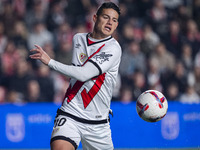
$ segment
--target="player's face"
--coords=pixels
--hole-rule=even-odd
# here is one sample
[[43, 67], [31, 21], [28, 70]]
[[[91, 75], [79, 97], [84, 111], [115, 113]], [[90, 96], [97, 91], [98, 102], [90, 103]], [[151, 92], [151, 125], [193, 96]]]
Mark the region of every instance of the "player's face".
[[118, 20], [119, 16], [117, 12], [113, 9], [109, 8], [107, 9], [103, 9], [102, 13], [98, 16], [96, 15], [95, 14], [93, 19], [95, 23], [94, 29], [99, 38], [104, 38], [110, 36], [114, 32], [118, 25]]

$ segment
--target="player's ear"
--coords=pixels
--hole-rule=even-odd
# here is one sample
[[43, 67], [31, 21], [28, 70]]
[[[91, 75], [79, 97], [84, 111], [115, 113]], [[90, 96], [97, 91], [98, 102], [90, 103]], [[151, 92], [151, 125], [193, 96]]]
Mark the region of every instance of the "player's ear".
[[93, 16], [93, 20], [95, 24], [97, 20], [97, 15], [96, 14]]

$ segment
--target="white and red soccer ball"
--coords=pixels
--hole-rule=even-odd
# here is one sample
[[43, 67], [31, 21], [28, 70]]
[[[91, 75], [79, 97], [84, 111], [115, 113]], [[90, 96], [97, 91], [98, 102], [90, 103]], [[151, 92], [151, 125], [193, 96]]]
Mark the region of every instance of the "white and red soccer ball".
[[168, 108], [168, 104], [167, 100], [164, 95], [160, 92], [155, 90], [150, 90], [143, 92], [138, 98], [136, 104], [136, 109], [139, 116], [144, 120], [148, 122], [156, 122], [160, 120], [166, 115]]

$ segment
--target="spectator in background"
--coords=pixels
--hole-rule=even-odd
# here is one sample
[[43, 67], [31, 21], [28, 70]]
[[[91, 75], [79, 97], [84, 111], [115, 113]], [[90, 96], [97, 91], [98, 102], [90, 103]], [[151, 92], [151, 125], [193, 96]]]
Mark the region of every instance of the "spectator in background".
[[60, 63], [61, 62], [65, 64], [69, 64], [67, 65], [71, 64], [72, 50], [72, 46], [70, 41], [70, 43], [68, 42], [64, 42], [60, 43], [58, 49], [57, 47], [56, 57], [56, 61], [57, 59]]
[[149, 17], [150, 17], [149, 19], [153, 28], [158, 34], [160, 36], [164, 35], [166, 33], [167, 29], [168, 14], [166, 9], [164, 5], [163, 6], [163, 1], [161, 0], [154, 0], [153, 5], [149, 12], [148, 13]]
[[150, 58], [156, 59], [158, 60], [159, 68], [159, 72], [163, 74], [163, 73], [167, 73], [172, 71], [174, 70], [175, 62], [175, 58], [173, 54], [168, 51], [163, 43], [159, 43], [156, 47], [154, 52], [152, 53], [151, 54]]
[[[86, 26], [82, 24], [78, 24], [75, 28], [74, 26], [73, 32], [76, 33], [80, 33], [89, 32], [90, 31]], [[116, 33], [116, 32], [115, 31], [115, 33]]]
[[114, 101], [119, 101], [120, 99], [120, 95], [121, 93], [120, 92], [122, 84], [120, 73], [119, 75], [118, 73], [117, 80], [114, 90], [113, 88], [112, 99]]
[[194, 70], [195, 84], [194, 85], [195, 89], [200, 96], [200, 50], [195, 57], [194, 62]]
[[194, 53], [192, 53], [193, 59], [199, 50], [200, 46], [200, 35], [196, 22], [192, 19], [191, 19], [187, 21], [187, 29], [186, 34], [187, 42], [191, 45], [192, 49], [192, 52]]
[[178, 6], [180, 6], [183, 2], [183, 0], [170, 0], [172, 1], [166, 0], [162, 0], [164, 6], [169, 10], [169, 11], [168, 10], [168, 14], [169, 12], [170, 11], [172, 14], [174, 10], [178, 8]]
[[20, 56], [20, 55], [19, 51], [17, 51], [13, 41], [11, 41], [9, 40], [3, 52], [0, 56], [0, 85], [4, 86], [6, 89], [7, 92], [10, 80], [9, 82], [10, 77], [14, 75], [15, 73], [15, 65], [18, 60]]
[[67, 20], [72, 26], [76, 26], [78, 24], [84, 24], [86, 22], [86, 18], [85, 17], [87, 13], [91, 7], [91, 3], [90, 0], [68, 0], [67, 4], [68, 4], [65, 9], [65, 13], [67, 18]]
[[125, 0], [123, 1], [125, 5], [125, 7], [127, 10], [127, 16], [130, 18], [138, 18], [139, 16], [140, 11], [139, 13], [138, 1], [132, 0]]
[[28, 30], [31, 31], [36, 22], [45, 22], [46, 20], [47, 15], [47, 11], [49, 3], [49, 1], [45, 0], [33, 0], [28, 2], [32, 4], [30, 4], [30, 8], [28, 10], [27, 8], [27, 13], [25, 15], [25, 20]]
[[192, 49], [190, 45], [188, 44], [183, 44], [181, 51], [181, 55], [180, 58], [181, 56], [181, 61], [182, 61], [187, 73], [194, 71], [193, 70], [194, 64], [193, 66], [194, 62], [192, 56]]
[[154, 50], [157, 44], [158, 45], [160, 42], [160, 38], [157, 34], [157, 33], [154, 32], [150, 24], [145, 24], [143, 28], [143, 38], [140, 45], [141, 45], [141, 50], [145, 55], [146, 57], [150, 57], [149, 56]]
[[7, 36], [5, 34], [5, 30], [4, 25], [2, 21], [0, 21], [0, 55], [3, 53], [5, 48], [7, 44]]
[[24, 23], [25, 22], [19, 21], [17, 21], [14, 26], [14, 32], [12, 38], [12, 39], [14, 42], [17, 48], [18, 47], [23, 47], [27, 49], [28, 47], [27, 43], [28, 33], [27, 29]]
[[134, 74], [135, 70], [141, 70], [144, 74], [146, 70], [146, 62], [144, 54], [141, 51], [139, 43], [135, 41], [133, 41], [129, 43], [128, 48], [129, 49], [124, 49], [121, 60], [122, 60], [120, 65], [120, 69], [119, 71], [121, 75], [123, 81], [129, 83], [129, 80], [132, 80], [131, 77]]
[[55, 35], [55, 43], [56, 51], [55, 49], [56, 53], [58, 51], [57, 49], [60, 45], [60, 44], [65, 42], [70, 43], [72, 43], [73, 31], [71, 30], [73, 30], [69, 23], [65, 22], [66, 23], [61, 24], [56, 31], [54, 37]]
[[27, 102], [41, 102], [45, 100], [45, 98], [41, 96], [40, 87], [40, 86], [37, 80], [34, 79], [30, 80], [27, 84], [27, 91], [25, 99]]
[[11, 103], [25, 103], [24, 98], [22, 94], [14, 90], [10, 90], [7, 92], [6, 101], [6, 102]]
[[183, 36], [180, 30], [180, 26], [178, 22], [179, 21], [173, 20], [169, 22], [169, 32], [168, 32], [164, 35], [163, 42], [165, 43], [167, 50], [173, 54], [176, 58], [180, 59], [181, 54], [181, 50], [183, 42]]
[[188, 83], [187, 84], [188, 79], [187, 81], [187, 76], [186, 71], [182, 62], [181, 61], [177, 61], [175, 65], [175, 66], [174, 70], [170, 73], [169, 73], [167, 77], [166, 75], [164, 79], [163, 77], [162, 83], [164, 87], [167, 87], [169, 83], [173, 82], [178, 85], [179, 90], [180, 94], [184, 93], [185, 91], [185, 87], [186, 87]]
[[48, 42], [44, 44], [43, 49], [48, 53], [51, 58], [55, 58], [55, 51], [53, 43]]
[[118, 30], [120, 33], [121, 35], [122, 31], [123, 26], [127, 23], [127, 19], [128, 21], [130, 17], [128, 14], [128, 10], [126, 6], [126, 3], [119, 3], [119, 6], [121, 10], [121, 14], [119, 20], [120, 24], [118, 26]]
[[200, 14], [199, 16], [200, 8], [200, 1], [198, 0], [193, 0], [192, 2], [192, 6], [193, 10], [192, 8], [192, 14], [193, 18], [196, 22], [199, 28], [200, 26]]
[[68, 77], [67, 79], [67, 77], [56, 72], [54, 72], [52, 76], [54, 84], [54, 88], [55, 92], [54, 97], [54, 101], [52, 102], [59, 104], [61, 104], [63, 101], [63, 97], [64, 99], [63, 95], [65, 95], [66, 91], [68, 88], [70, 84], [69, 79]]
[[6, 76], [9, 76], [13, 75], [14, 71], [14, 66], [18, 58], [18, 54], [16, 50], [16, 47], [13, 41], [9, 40], [6, 46], [4, 51], [1, 56], [2, 73]]
[[41, 98], [42, 98], [44, 99], [41, 101], [45, 102], [43, 101], [49, 102], [53, 102], [54, 98], [54, 92], [55, 94], [54, 87], [54, 82], [53, 82], [51, 77], [50, 74], [50, 68], [45, 65], [41, 63], [39, 66], [38, 70], [37, 71], [37, 80], [39, 84], [41, 96]]
[[6, 96], [7, 92], [6, 94], [6, 88], [4, 86], [0, 86], [0, 104], [6, 103]]
[[145, 23], [146, 22], [148, 21], [147, 18], [147, 13], [149, 12], [153, 5], [153, 1], [151, 0], [140, 0], [137, 2], [138, 4], [139, 15]]
[[184, 5], [185, 4], [180, 4], [182, 5], [179, 5], [177, 9], [176, 8], [176, 12], [175, 10], [172, 15], [173, 19], [178, 21], [179, 23], [182, 34], [185, 34], [187, 29], [186, 30], [187, 26], [187, 24], [186, 26], [188, 20], [191, 18], [191, 13], [190, 6]]
[[34, 23], [33, 29], [31, 33], [29, 34], [28, 39], [28, 47], [29, 49], [33, 47], [35, 43], [39, 43], [42, 46], [44, 46], [44, 44], [50, 42], [48, 43], [53, 43], [53, 37], [52, 33], [47, 30], [45, 24], [43, 22], [39, 21], [38, 21]]
[[9, 83], [8, 87], [9, 91], [13, 91], [10, 93], [14, 92], [16, 95], [20, 95], [20, 99], [26, 102], [25, 97], [27, 91], [27, 87], [29, 80], [33, 78], [33, 74], [32, 76], [29, 72], [28, 64], [27, 61], [23, 59], [18, 59], [20, 60], [15, 61], [14, 70], [15, 71], [9, 79]]
[[137, 100], [137, 99], [141, 93], [142, 94], [146, 89], [147, 91], [147, 87], [146, 78], [144, 74], [145, 73], [139, 70], [136, 70], [132, 78], [133, 78], [133, 84], [132, 82], [133, 86], [132, 90], [133, 96], [132, 94], [133, 100]]
[[180, 97], [179, 92], [179, 88], [177, 84], [173, 82], [171, 82], [167, 85], [166, 90], [163, 91], [165, 96], [166, 96], [167, 100], [172, 101], [178, 101]]
[[152, 59], [151, 57], [148, 61], [148, 68], [146, 77], [147, 79], [147, 85], [148, 89], [154, 89], [160, 91], [164, 90], [163, 89], [161, 82], [161, 72], [159, 68], [160, 66], [158, 59], [152, 57]]
[[64, 12], [65, 6], [66, 4], [64, 3], [63, 5], [63, 1], [54, 1], [50, 6], [47, 16], [46, 20], [46, 24], [49, 31], [54, 32], [55, 32], [56, 29], [58, 29], [58, 27], [66, 21], [66, 16]]
[[121, 95], [120, 93], [121, 97], [120, 95], [120, 101], [125, 104], [128, 104], [133, 101], [133, 94], [132, 87], [128, 86], [123, 86], [121, 89]]
[[[28, 50], [24, 47], [16, 47], [16, 51], [18, 56], [18, 59], [22, 59], [27, 60], [28, 56], [28, 52], [29, 54]], [[30, 63], [28, 62], [27, 62], [28, 64]]]
[[126, 49], [129, 42], [130, 44], [130, 42], [135, 40], [134, 37], [134, 33], [132, 25], [130, 23], [126, 23], [122, 28], [121, 35], [122, 37], [120, 39], [120, 43], [122, 43], [122, 48], [123, 46], [122, 51], [125, 47]]
[[196, 103], [200, 103], [200, 98], [196, 91], [195, 92], [194, 86], [190, 85], [189, 85], [186, 87], [186, 91], [180, 95], [180, 102], [190, 104]]
[[200, 48], [198, 52], [195, 56], [194, 61], [194, 66], [196, 67], [200, 67]]
[[194, 74], [195, 80], [194, 87], [198, 94], [199, 96], [200, 94], [200, 66], [195, 66], [194, 69]]
[[26, 10], [26, 0], [16, 0], [12, 1], [13, 12], [14, 12], [17, 18], [17, 20], [23, 20], [25, 16]]
[[127, 45], [132, 41], [140, 42], [142, 39], [142, 26], [140, 22], [137, 18], [129, 18], [131, 19], [127, 19], [129, 20], [123, 25], [122, 30], [120, 33], [121, 33], [120, 43], [122, 43], [122, 47], [124, 48], [127, 48]]
[[2, 12], [0, 12], [0, 18], [3, 23], [4, 23], [5, 33], [7, 37], [12, 37], [14, 29], [13, 31], [13, 29], [17, 18], [12, 6], [12, 2], [10, 1], [5, 1], [3, 2], [2, 3], [3, 7], [2, 8]]
[[[78, 27], [80, 25], [84, 26], [86, 30], [85, 31], [81, 31], [81, 33], [88, 32], [92, 32], [92, 29], [94, 25], [94, 23], [91, 19], [97, 8], [98, 7], [94, 4], [92, 5], [91, 5], [89, 10], [88, 10], [85, 19], [86, 17], [86, 23], [84, 24], [80, 24], [79, 22]], [[79, 33], [79, 31], [74, 32], [77, 33]]]

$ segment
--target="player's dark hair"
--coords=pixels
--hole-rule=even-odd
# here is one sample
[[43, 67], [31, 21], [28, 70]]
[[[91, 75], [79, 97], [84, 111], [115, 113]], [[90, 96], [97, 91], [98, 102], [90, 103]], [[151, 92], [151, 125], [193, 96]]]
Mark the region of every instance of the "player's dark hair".
[[115, 3], [111, 2], [106, 2], [102, 4], [98, 9], [96, 15], [100, 15], [102, 13], [103, 9], [107, 9], [111, 8], [114, 9], [120, 16], [121, 13], [119, 8]]

